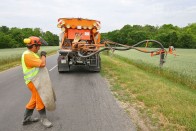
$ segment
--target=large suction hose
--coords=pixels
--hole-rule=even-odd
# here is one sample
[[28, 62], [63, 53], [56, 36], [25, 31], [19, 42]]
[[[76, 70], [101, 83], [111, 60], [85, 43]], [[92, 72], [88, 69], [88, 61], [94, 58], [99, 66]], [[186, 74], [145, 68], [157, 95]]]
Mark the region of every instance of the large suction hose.
[[[130, 46], [125, 45], [115, 42], [109, 40], [105, 40], [102, 42], [100, 42], [105, 44], [105, 47], [104, 48], [99, 50], [86, 55], [83, 54], [82, 51], [78, 51], [78, 55], [81, 57], [85, 58], [90, 57], [101, 52], [105, 50], [117, 50], [122, 51], [127, 50], [134, 49], [141, 52], [146, 53], [150, 53], [159, 52], [158, 55], [160, 55], [160, 66], [162, 67], [165, 62], [166, 52], [166, 51], [161, 43], [155, 40], [144, 40], [139, 42], [134, 45]], [[138, 46], [144, 43], [146, 43], [147, 42], [152, 42], [158, 44], [160, 47], [160, 49], [157, 49], [153, 51], [149, 51], [141, 49], [135, 46]]]

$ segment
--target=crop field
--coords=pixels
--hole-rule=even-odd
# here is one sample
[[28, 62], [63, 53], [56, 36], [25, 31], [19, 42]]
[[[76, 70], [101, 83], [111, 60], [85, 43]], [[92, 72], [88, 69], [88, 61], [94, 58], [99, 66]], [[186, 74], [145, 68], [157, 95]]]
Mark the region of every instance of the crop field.
[[[166, 63], [164, 64], [164, 68], [165, 68], [176, 71], [177, 72], [181, 73], [185, 75], [188, 75], [192, 77], [196, 77], [196, 49], [176, 49], [176, 56], [174, 55], [168, 54], [166, 58]], [[156, 66], [159, 66], [159, 56], [155, 56], [151, 57], [150, 54], [147, 54], [139, 52], [135, 50], [130, 50], [126, 51], [116, 51], [115, 54], [117, 54], [127, 58], [139, 61], [144, 61], [144, 62], [152, 64]]]
[[[10, 49], [0, 49], [0, 71], [7, 69], [15, 65], [18, 65], [20, 62], [21, 57], [22, 53], [28, 48], [14, 48]], [[49, 54], [52, 52], [53, 52], [57, 51], [59, 47], [57, 46], [44, 46], [40, 48], [40, 50], [44, 50], [45, 51]]]
[[[176, 49], [176, 51], [174, 53], [177, 55], [168, 54], [166, 58], [166, 62], [163, 66], [164, 71], [173, 72], [177, 74], [178, 78], [189, 79], [187, 80], [193, 84], [195, 84], [196, 82], [196, 49]], [[155, 56], [151, 57], [150, 54], [143, 53], [135, 50], [129, 50], [127, 51], [115, 51], [114, 54], [116, 54], [134, 61], [134, 62], [139, 63], [145, 63], [147, 67], [149, 65], [147, 64], [157, 67], [159, 67], [159, 56]]]

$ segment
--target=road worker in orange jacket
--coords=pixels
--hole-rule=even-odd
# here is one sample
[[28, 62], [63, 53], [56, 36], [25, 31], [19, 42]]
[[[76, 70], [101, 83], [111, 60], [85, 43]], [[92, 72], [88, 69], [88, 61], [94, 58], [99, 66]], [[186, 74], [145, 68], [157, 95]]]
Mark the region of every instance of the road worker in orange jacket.
[[45, 51], [41, 51], [41, 58], [36, 54], [40, 48], [40, 47], [45, 41], [41, 38], [33, 36], [30, 37], [25, 39], [24, 38], [24, 43], [25, 43], [28, 49], [22, 54], [22, 58], [21, 59], [25, 82], [30, 91], [31, 91], [32, 95], [29, 102], [27, 103], [26, 108], [24, 115], [23, 125], [26, 125], [35, 122], [39, 121], [39, 119], [37, 118], [33, 118], [31, 117], [35, 108], [37, 109], [40, 115], [41, 121], [42, 124], [46, 127], [52, 127], [52, 123], [48, 120], [46, 116], [46, 112], [45, 107], [36, 88], [32, 82], [31, 80], [38, 74], [39, 70], [39, 68], [41, 68], [45, 67], [46, 63], [46, 53]]

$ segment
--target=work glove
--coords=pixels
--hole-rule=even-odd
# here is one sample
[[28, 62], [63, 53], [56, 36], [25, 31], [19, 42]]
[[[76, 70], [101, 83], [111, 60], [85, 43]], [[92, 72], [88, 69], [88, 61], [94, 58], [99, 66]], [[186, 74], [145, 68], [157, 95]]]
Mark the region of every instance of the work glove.
[[47, 53], [45, 51], [41, 51], [40, 55], [43, 56], [45, 56], [45, 58]]

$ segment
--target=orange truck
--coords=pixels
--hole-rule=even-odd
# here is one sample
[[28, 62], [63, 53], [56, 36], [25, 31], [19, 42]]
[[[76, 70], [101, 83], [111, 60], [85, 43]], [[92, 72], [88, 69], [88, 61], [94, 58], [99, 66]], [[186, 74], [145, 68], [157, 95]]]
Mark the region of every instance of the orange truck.
[[[101, 68], [101, 59], [99, 53], [102, 51], [107, 50], [111, 50], [112, 52], [115, 50], [123, 51], [126, 50], [134, 49], [141, 52], [145, 53], [149, 53], [152, 55], [150, 56], [155, 56], [160, 55], [160, 66], [162, 67], [165, 62], [165, 59], [167, 55], [167, 52], [161, 43], [155, 40], [144, 40], [137, 43], [131, 46], [126, 45], [115, 42], [109, 40], [105, 40], [101, 42], [100, 41], [101, 37], [99, 32], [100, 28], [100, 21], [88, 19], [78, 18], [59, 18], [58, 21], [57, 27], [61, 29], [61, 32], [59, 36], [59, 48], [60, 46], [58, 61], [58, 71], [61, 72], [70, 71], [71, 66], [83, 65], [87, 67], [90, 71], [94, 71], [99, 72]], [[147, 48], [144, 49], [140, 48], [144, 43], [146, 46], [150, 43], [158, 44], [160, 48], [153, 50], [147, 50]], [[102, 47], [104, 48], [99, 48]]]
[[[58, 21], [57, 27], [61, 29], [61, 33], [59, 35], [59, 47], [60, 47], [58, 59], [58, 71], [61, 72], [65, 72], [69, 71], [72, 66], [82, 65], [87, 66], [90, 71], [94, 71], [99, 72], [101, 68], [101, 60], [99, 54], [100, 53], [94, 53], [96, 54], [88, 56], [88, 55], [98, 51], [104, 44], [100, 44], [100, 32], [99, 34], [100, 26], [100, 21], [88, 19], [78, 18], [59, 18]], [[86, 56], [88, 57], [83, 57]]]

